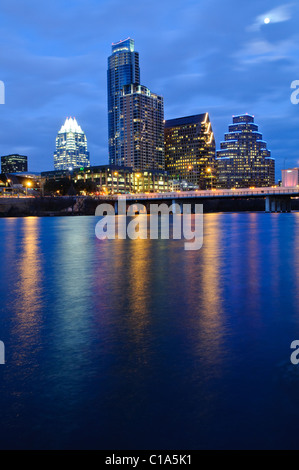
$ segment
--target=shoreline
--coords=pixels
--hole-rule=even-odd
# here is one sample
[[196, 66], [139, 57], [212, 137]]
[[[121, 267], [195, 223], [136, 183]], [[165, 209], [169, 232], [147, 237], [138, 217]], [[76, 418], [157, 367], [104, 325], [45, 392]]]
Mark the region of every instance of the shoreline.
[[[79, 198], [73, 197], [47, 197], [43, 198], [0, 198], [0, 218], [48, 217], [67, 217], [90, 216], [95, 216], [96, 208], [103, 201], [90, 197]], [[245, 199], [225, 200], [218, 199], [211, 201], [212, 200], [203, 201], [204, 213], [247, 213], [251, 212], [261, 213], [265, 212], [265, 203], [264, 199]], [[299, 211], [299, 199], [292, 199], [292, 212]]]

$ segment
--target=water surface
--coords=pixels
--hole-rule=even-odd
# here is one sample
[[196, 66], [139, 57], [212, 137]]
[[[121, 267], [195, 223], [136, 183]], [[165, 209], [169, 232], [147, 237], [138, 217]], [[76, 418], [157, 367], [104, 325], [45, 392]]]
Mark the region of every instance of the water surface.
[[61, 449], [147, 449], [298, 448], [297, 427], [299, 420], [299, 368], [290, 365], [290, 343], [299, 337], [299, 213], [287, 214], [205, 214], [204, 248], [197, 252], [184, 252], [184, 241], [139, 240], [98, 241], [94, 234], [96, 219], [91, 217], [0, 219], [0, 300], [0, 340], [5, 341], [7, 365], [0, 367], [0, 448]]

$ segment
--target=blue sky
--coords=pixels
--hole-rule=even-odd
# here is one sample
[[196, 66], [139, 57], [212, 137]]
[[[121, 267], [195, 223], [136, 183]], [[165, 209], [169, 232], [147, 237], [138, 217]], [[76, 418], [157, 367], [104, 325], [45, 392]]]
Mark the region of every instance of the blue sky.
[[[206, 112], [210, 113], [218, 149], [233, 115], [247, 112], [254, 115], [262, 133], [277, 162], [277, 177], [285, 163], [289, 167], [299, 165], [299, 107], [291, 104], [291, 83], [299, 78], [299, 2], [263, 1], [246, 2], [235, 0], [132, 0], [128, 2], [116, 0], [52, 0], [48, 2], [33, 0], [1, 0], [0, 13], [0, 78], [6, 85], [6, 104], [0, 106], [0, 155], [16, 152], [29, 155], [29, 168], [32, 172], [52, 169], [56, 135], [67, 116], [75, 116], [87, 135], [92, 164], [104, 164], [108, 162], [107, 138], [107, 103], [106, 80], [107, 58], [111, 51], [111, 43], [130, 36], [136, 40], [136, 49], [140, 54], [141, 82], [155, 92], [165, 97], [165, 119]], [[270, 17], [270, 24], [263, 23], [266, 17]]]

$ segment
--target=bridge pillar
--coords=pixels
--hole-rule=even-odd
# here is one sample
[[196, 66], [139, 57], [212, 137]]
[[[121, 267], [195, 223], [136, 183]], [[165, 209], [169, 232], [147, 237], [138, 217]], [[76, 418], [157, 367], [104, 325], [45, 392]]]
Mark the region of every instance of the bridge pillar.
[[[185, 205], [185, 208], [184, 207], [183, 203], [182, 205], [181, 203], [181, 210], [182, 214], [184, 209], [185, 209], [185, 212], [187, 214], [192, 214], [192, 204], [189, 204]], [[194, 211], [195, 213], [195, 210]]]
[[172, 210], [173, 214], [177, 214], [178, 213], [177, 211], [177, 207], [175, 206], [179, 205], [181, 213], [182, 215], [183, 211], [183, 203], [181, 202], [177, 202], [176, 200], [172, 200]]
[[276, 211], [278, 212], [282, 212], [283, 200], [279, 199], [277, 199], [276, 202]]
[[279, 213], [284, 212], [291, 212], [291, 198], [286, 197], [282, 198], [277, 197], [273, 197], [267, 196], [265, 202], [265, 212], [269, 213], [270, 212], [274, 213], [277, 212]]
[[287, 204], [286, 200], [281, 200], [281, 212], [286, 212], [287, 210]]
[[274, 198], [272, 198], [270, 203], [271, 207], [271, 212], [276, 212], [277, 210], [277, 200]]

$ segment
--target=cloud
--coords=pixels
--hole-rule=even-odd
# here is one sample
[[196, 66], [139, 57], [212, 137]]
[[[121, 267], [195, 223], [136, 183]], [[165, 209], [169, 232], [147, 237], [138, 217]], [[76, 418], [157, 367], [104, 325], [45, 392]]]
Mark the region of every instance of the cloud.
[[[0, 57], [1, 67], [0, 78], [6, 85], [6, 105], [0, 107], [0, 127], [1, 153], [28, 153], [31, 171], [48, 170], [53, 169], [53, 156], [56, 134], [67, 116], [75, 116], [86, 133], [93, 164], [104, 164], [108, 162], [106, 72], [111, 43], [129, 36], [135, 39], [140, 58], [142, 84], [165, 97], [165, 115], [166, 119], [210, 111], [218, 144], [222, 140], [233, 114], [248, 112], [256, 115], [275, 157], [282, 157], [286, 154], [298, 158], [296, 137], [299, 126], [296, 116], [299, 108], [290, 104], [290, 83], [299, 77], [298, 30], [297, 23], [299, 5], [291, 4], [280, 6], [281, 0], [264, 0], [262, 10], [260, 0], [241, 2], [237, 0], [143, 0], [132, 0], [127, 4], [120, 0], [53, 0], [49, 2], [34, 0], [2, 0], [0, 24]], [[273, 120], [271, 116], [281, 116], [286, 123], [287, 139], [282, 135], [280, 119]], [[277, 26], [261, 27], [267, 15]]]
[[298, 47], [297, 43], [292, 40], [285, 40], [274, 43], [264, 39], [257, 39], [246, 44], [245, 47], [236, 53], [235, 56], [243, 65], [248, 65], [269, 62], [285, 60], [289, 60], [293, 53], [298, 52]]
[[282, 5], [256, 17], [255, 22], [247, 29], [250, 31], [257, 31], [261, 29], [261, 27], [265, 25], [265, 19], [268, 17], [271, 23], [280, 23], [288, 21], [292, 18], [292, 9], [295, 4], [291, 3], [286, 5]]

